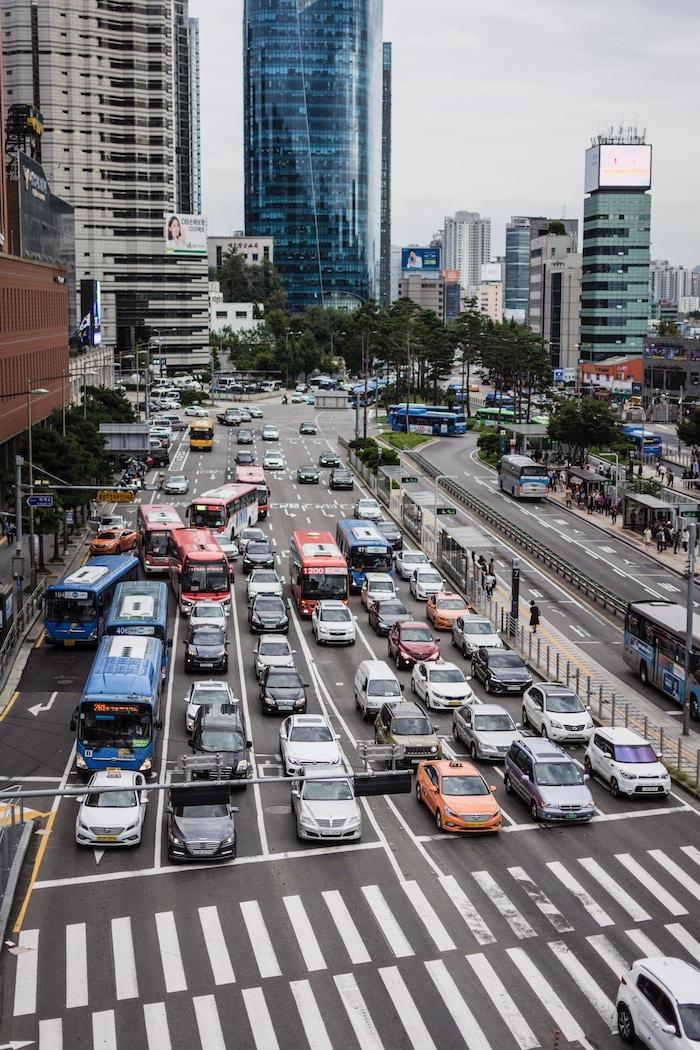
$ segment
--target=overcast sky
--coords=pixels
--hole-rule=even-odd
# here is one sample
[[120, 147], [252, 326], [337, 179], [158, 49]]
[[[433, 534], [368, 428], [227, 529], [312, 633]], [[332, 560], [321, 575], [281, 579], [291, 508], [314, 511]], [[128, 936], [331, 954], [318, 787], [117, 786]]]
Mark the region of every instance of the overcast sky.
[[[644, 128], [653, 147], [652, 256], [688, 266], [700, 265], [700, 129], [698, 125], [700, 29], [697, 0], [458, 0], [384, 0], [385, 39], [393, 42], [392, 244], [426, 243], [448, 214], [464, 208], [492, 217], [492, 256], [504, 254], [504, 223], [514, 214], [582, 217], [584, 154], [592, 136], [622, 122]], [[190, 13], [200, 18], [202, 136], [204, 201], [210, 233], [224, 234], [243, 227], [242, 108], [242, 0], [190, 0]]]

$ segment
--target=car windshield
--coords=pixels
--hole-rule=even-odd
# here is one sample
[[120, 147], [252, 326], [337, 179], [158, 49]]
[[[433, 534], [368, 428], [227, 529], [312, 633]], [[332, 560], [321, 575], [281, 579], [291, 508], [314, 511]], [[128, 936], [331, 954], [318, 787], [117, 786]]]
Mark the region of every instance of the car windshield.
[[419, 564], [427, 564], [428, 560], [427, 556], [420, 552], [404, 552], [403, 557], [403, 562], [406, 564], [418, 565]]
[[317, 469], [311, 465], [306, 465], [299, 468], [301, 472], [305, 472], [315, 474]]
[[174, 815], [179, 818], [189, 819], [224, 818], [228, 816], [228, 807], [224, 804], [214, 804], [210, 805], [187, 805], [174, 808]]
[[378, 504], [373, 500], [369, 500], [365, 501], [360, 501], [357, 508], [363, 512], [372, 511], [378, 509]]
[[102, 530], [99, 535], [98, 539], [103, 540], [115, 540], [119, 538], [122, 532], [113, 530]]
[[509, 716], [505, 714], [491, 714], [487, 715], [474, 715], [474, 728], [479, 731], [486, 732], [512, 732], [515, 728], [513, 723]]
[[277, 672], [268, 676], [267, 685], [272, 688], [284, 688], [301, 690], [302, 686], [301, 679], [298, 672], [292, 671], [291, 672], [281, 673]]
[[378, 610], [381, 616], [391, 616], [407, 614], [407, 610], [403, 603], [398, 601], [394, 602], [390, 601], [383, 601], [378, 606]]
[[271, 553], [271, 548], [268, 542], [264, 541], [254, 541], [248, 543], [246, 550], [247, 555], [255, 555], [266, 556]]
[[683, 1005], [679, 1004], [678, 1008], [683, 1030], [687, 1038], [691, 1040], [700, 1040], [700, 1004], [691, 1004]]
[[382, 533], [388, 536], [397, 536], [401, 534], [398, 527], [388, 522], [378, 522], [377, 527]]
[[583, 783], [583, 775], [573, 762], [555, 762], [551, 763], [543, 762], [536, 764], [535, 770], [536, 782], [543, 786], [558, 786], [579, 785]]
[[197, 705], [219, 704], [228, 703], [232, 700], [227, 689], [223, 687], [219, 688], [215, 687], [208, 687], [206, 688], [194, 689], [189, 700], [190, 703]]
[[615, 745], [614, 749], [616, 761], [634, 764], [641, 763], [657, 763], [658, 759], [657, 755], [649, 744], [645, 744], [639, 745]]
[[424, 572], [418, 572], [418, 581], [423, 585], [442, 585], [442, 580], [438, 573]]
[[249, 582], [260, 583], [280, 583], [279, 578], [274, 570], [255, 570], [251, 575]]
[[400, 696], [400, 687], [397, 681], [392, 679], [372, 679], [368, 681], [367, 694], [373, 696]]
[[523, 669], [524, 665], [522, 659], [515, 653], [504, 652], [489, 655], [489, 663], [491, 667], [500, 668], [514, 668]]
[[388, 592], [393, 593], [395, 588], [392, 580], [381, 580], [379, 581], [371, 581], [368, 586], [368, 590], [373, 593], [378, 592]]
[[578, 696], [573, 693], [551, 693], [545, 695], [545, 704], [546, 710], [555, 713], [579, 713], [585, 710], [584, 706]]
[[307, 743], [316, 742], [329, 742], [333, 740], [333, 734], [327, 726], [317, 725], [300, 725], [292, 728], [289, 737], [290, 741]]
[[341, 609], [322, 609], [321, 614], [321, 619], [325, 621], [341, 623], [351, 622], [352, 616], [349, 610], [345, 608]]
[[401, 639], [406, 642], [432, 642], [432, 635], [429, 629], [420, 627], [410, 627], [412, 628], [404, 629], [401, 633]]
[[240, 539], [249, 542], [254, 541], [261, 541], [266, 538], [262, 529], [254, 529], [243, 529], [240, 534]]
[[431, 736], [433, 733], [432, 725], [426, 716], [406, 716], [394, 719], [393, 728], [394, 735], [417, 736]]
[[245, 749], [245, 741], [242, 731], [234, 729], [230, 730], [222, 729], [203, 729], [199, 736], [198, 745], [200, 750], [209, 752], [224, 751], [238, 751]]
[[464, 675], [460, 669], [456, 668], [442, 669], [444, 668], [436, 668], [429, 671], [429, 679], [431, 683], [464, 683], [466, 680]]
[[191, 619], [199, 619], [214, 618], [224, 620], [226, 615], [225, 611], [220, 603], [201, 603], [195, 605], [192, 610]]
[[442, 791], [443, 795], [455, 796], [462, 796], [489, 795], [489, 790], [482, 777], [475, 775], [450, 775], [442, 777]]
[[268, 614], [284, 614], [284, 604], [281, 599], [275, 596], [263, 596], [256, 599], [254, 607], [256, 611]]
[[288, 644], [282, 641], [261, 642], [259, 649], [259, 654], [263, 656], [285, 656], [290, 655], [290, 650]]
[[461, 598], [455, 598], [453, 599], [440, 599], [437, 603], [437, 607], [441, 610], [461, 610], [466, 608], [466, 603]]
[[136, 794], [133, 790], [122, 790], [124, 791], [107, 792], [103, 793], [91, 792], [86, 796], [85, 802], [85, 806], [92, 808], [132, 808], [138, 805]]
[[221, 629], [213, 625], [208, 625], [199, 627], [192, 631], [191, 638], [191, 642], [196, 645], [205, 646], [214, 646], [223, 644], [223, 633]]
[[310, 779], [303, 782], [302, 797], [310, 801], [350, 801], [354, 797], [348, 781], [322, 781]]
[[477, 621], [465, 620], [462, 629], [465, 634], [482, 635], [491, 635], [495, 633], [493, 628], [489, 621]]
[[183, 476], [171, 476], [169, 480], [169, 484], [183, 485], [187, 483], [187, 479]]

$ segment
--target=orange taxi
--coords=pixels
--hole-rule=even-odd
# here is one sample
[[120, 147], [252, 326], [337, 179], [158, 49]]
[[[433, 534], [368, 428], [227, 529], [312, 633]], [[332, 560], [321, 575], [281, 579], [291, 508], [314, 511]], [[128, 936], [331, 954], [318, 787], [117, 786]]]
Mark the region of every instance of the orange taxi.
[[451, 630], [455, 620], [469, 612], [468, 604], [459, 594], [447, 591], [441, 591], [429, 597], [426, 611], [427, 619], [432, 622], [436, 629]]
[[502, 820], [500, 808], [493, 794], [495, 786], [488, 784], [476, 766], [467, 761], [436, 760], [420, 762], [417, 769], [415, 789], [417, 802], [423, 802], [434, 816], [437, 831], [473, 833], [497, 832], [501, 828]]
[[129, 529], [110, 529], [99, 533], [92, 539], [89, 548], [90, 554], [119, 554], [134, 550], [137, 543], [138, 533]]

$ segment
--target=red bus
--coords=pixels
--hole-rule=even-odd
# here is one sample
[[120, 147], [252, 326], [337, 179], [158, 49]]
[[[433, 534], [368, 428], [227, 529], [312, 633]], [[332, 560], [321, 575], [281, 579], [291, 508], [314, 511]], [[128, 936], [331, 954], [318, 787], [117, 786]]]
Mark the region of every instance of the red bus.
[[188, 522], [191, 527], [208, 529], [225, 534], [233, 540], [242, 529], [255, 525], [258, 519], [258, 499], [256, 486], [248, 484], [227, 484], [218, 488], [207, 491], [196, 497], [187, 509]]
[[269, 498], [270, 490], [266, 480], [263, 468], [256, 466], [236, 466], [234, 479], [237, 484], [256, 485], [258, 504], [258, 518], [262, 519], [267, 517], [269, 506]]
[[300, 615], [309, 618], [317, 601], [323, 599], [334, 599], [348, 602], [349, 590], [348, 567], [331, 533], [316, 531], [297, 531], [292, 533], [289, 550], [289, 575], [293, 597]]
[[140, 504], [137, 513], [138, 549], [140, 560], [145, 573], [168, 572], [170, 563], [169, 550], [169, 535], [175, 529], [182, 529], [184, 524], [174, 505], [162, 504]]
[[202, 600], [221, 601], [229, 612], [231, 605], [230, 588], [231, 580], [229, 563], [210, 529], [180, 528], [172, 531], [170, 535], [170, 582], [183, 614], [187, 616], [195, 603]]

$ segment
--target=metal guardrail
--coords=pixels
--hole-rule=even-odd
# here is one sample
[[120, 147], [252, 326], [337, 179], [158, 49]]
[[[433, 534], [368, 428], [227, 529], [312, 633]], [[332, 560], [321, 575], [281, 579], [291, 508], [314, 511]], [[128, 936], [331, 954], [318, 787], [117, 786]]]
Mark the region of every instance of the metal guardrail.
[[0, 648], [0, 687], [4, 684], [9, 665], [13, 662], [16, 650], [23, 639], [25, 633], [32, 624], [41, 606], [41, 599], [47, 587], [48, 582], [47, 578], [41, 578], [33, 592], [25, 598], [22, 608], [16, 615], [11, 627]]
[[[627, 607], [627, 601], [582, 572], [576, 569], [520, 527], [496, 512], [483, 501], [471, 493], [461, 485], [449, 479], [440, 478], [439, 485], [452, 496], [471, 510], [476, 512], [510, 540], [530, 553], [564, 579], [603, 607], [610, 609], [616, 614], [624, 615]], [[405, 454], [426, 474], [434, 480], [441, 472], [423, 456], [419, 453], [409, 451]]]

